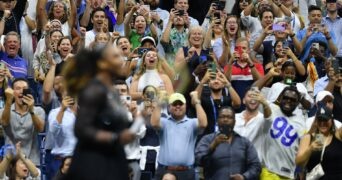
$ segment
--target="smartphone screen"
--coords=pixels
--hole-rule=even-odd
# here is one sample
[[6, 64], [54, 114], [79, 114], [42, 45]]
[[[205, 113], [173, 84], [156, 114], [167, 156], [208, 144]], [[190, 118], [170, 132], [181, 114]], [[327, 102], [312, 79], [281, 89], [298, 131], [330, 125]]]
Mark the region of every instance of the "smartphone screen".
[[272, 26], [272, 30], [275, 31], [281, 31], [281, 32], [285, 31], [285, 26], [282, 24], [273, 24]]

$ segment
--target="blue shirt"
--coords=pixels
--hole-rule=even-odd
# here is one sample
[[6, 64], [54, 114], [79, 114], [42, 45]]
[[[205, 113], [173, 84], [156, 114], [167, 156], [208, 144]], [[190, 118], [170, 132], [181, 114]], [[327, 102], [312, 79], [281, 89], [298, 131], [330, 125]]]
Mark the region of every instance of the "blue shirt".
[[158, 133], [160, 141], [160, 150], [158, 158], [158, 162], [163, 165], [170, 166], [174, 165], [189, 166], [194, 165], [195, 161], [194, 155], [196, 138], [197, 138], [198, 120], [197, 118], [189, 118], [186, 116], [181, 120], [177, 121], [170, 116], [166, 117], [161, 117], [161, 128]]
[[314, 88], [314, 96], [315, 96], [319, 93], [317, 92], [323, 91], [328, 84], [329, 80], [328, 76], [326, 74], [325, 76], [315, 81]]
[[12, 58], [7, 56], [9, 55], [5, 52], [1, 52], [0, 50], [0, 61], [5, 63], [6, 65], [9, 69], [11, 73], [14, 78], [19, 78], [19, 77], [23, 78], [27, 78], [27, 70], [28, 66], [27, 64], [27, 60], [24, 59], [18, 56], [18, 54], [16, 57]]
[[63, 156], [63, 157], [67, 156], [72, 155], [73, 152], [77, 141], [75, 136], [74, 133], [74, 127], [76, 119], [76, 117], [74, 113], [68, 108], [64, 111], [64, 113], [61, 124], [57, 122], [57, 116], [60, 110], [60, 106], [59, 108], [53, 109], [50, 113], [48, 118], [49, 124], [49, 132], [53, 135], [55, 142], [51, 152], [51, 154]]
[[[313, 43], [323, 43], [328, 47], [328, 42], [326, 38], [322, 32], [315, 32], [317, 33], [312, 33], [312, 35], [308, 37], [308, 38], [304, 47], [303, 46], [303, 51], [299, 59], [303, 62], [308, 58], [312, 44]], [[306, 35], [307, 28], [304, 29], [299, 31], [297, 38], [299, 41], [303, 41], [302, 40]], [[334, 32], [329, 29], [330, 30], [329, 33], [335, 45], [336, 43], [336, 38]], [[328, 48], [327, 48], [325, 55], [325, 57], [329, 57], [330, 56], [330, 52]]]
[[327, 16], [323, 18], [324, 25], [325, 24], [328, 28], [329, 30], [334, 32], [334, 33], [337, 37], [336, 45], [338, 49], [338, 51], [336, 57], [342, 57], [342, 18], [338, 16], [337, 17], [335, 20], [333, 20], [328, 16]]

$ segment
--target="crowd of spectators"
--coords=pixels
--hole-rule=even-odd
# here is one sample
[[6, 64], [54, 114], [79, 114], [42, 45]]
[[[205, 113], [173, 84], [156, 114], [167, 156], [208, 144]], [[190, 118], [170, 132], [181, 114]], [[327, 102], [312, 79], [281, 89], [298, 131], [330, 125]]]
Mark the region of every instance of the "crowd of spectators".
[[326, 175], [320, 179], [342, 179], [342, 78], [342, 0], [127, 0], [0, 0], [0, 144], [1, 148], [0, 179], [63, 179], [72, 160], [79, 133], [75, 133], [75, 124], [78, 118], [78, 97], [68, 93], [65, 87], [64, 70], [68, 63], [72, 63], [74, 56], [84, 48], [98, 52], [107, 47], [113, 47], [112, 56], [123, 62], [121, 77], [112, 80], [113, 88], [121, 98], [121, 104], [112, 104], [125, 109], [135, 139], [124, 147], [130, 170], [130, 178], [136, 180], [165, 179], [232, 179], [236, 180], [251, 179], [303, 179], [320, 162]]

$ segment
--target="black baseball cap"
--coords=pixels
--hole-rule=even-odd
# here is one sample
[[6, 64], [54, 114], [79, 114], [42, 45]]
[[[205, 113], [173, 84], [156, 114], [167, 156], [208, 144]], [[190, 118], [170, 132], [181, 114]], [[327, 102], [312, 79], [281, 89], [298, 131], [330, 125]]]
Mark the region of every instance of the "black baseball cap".
[[326, 0], [326, 3], [336, 3], [338, 1], [336, 0]]
[[318, 121], [327, 121], [333, 118], [333, 115], [332, 110], [327, 107], [325, 103], [321, 102], [319, 102], [317, 106], [317, 108], [316, 117]]

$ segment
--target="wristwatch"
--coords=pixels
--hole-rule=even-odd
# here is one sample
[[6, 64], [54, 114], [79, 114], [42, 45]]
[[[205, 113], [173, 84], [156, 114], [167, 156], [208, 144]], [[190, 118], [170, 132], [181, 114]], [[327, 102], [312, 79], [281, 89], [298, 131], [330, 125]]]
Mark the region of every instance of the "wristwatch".
[[253, 64], [248, 66], [250, 67], [248, 68], [254, 68], [256, 66]]
[[34, 111], [30, 111], [28, 112], [32, 115], [35, 115]]

